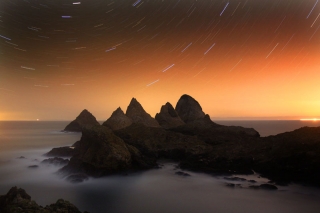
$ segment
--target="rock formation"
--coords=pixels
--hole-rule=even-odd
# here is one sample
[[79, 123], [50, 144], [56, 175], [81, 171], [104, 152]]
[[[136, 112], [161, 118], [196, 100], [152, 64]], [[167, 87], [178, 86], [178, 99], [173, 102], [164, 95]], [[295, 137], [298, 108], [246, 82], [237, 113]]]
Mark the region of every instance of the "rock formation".
[[98, 121], [96, 119], [90, 112], [85, 109], [77, 116], [77, 118], [65, 127], [64, 131], [79, 132], [81, 132], [82, 128], [86, 125], [100, 125]]
[[185, 124], [179, 116], [173, 107], [168, 101], [166, 104], [161, 107], [160, 113], [157, 113], [155, 117], [155, 118], [158, 122], [163, 128], [168, 129], [183, 125], [184, 124]]
[[19, 188], [15, 187], [12, 187], [6, 195], [4, 195], [0, 196], [0, 212], [3, 213], [55, 213], [60, 212], [77, 213], [81, 213], [76, 206], [75, 206], [69, 202], [62, 199], [60, 199], [54, 204], [44, 207], [40, 206], [34, 201], [32, 201], [30, 195], [27, 194], [24, 189]]
[[132, 124], [132, 120], [127, 116], [124, 113], [120, 107], [113, 112], [110, 118], [105, 121], [102, 125], [108, 127], [113, 130], [116, 130], [124, 128], [131, 125]]
[[117, 173], [132, 169], [135, 164], [139, 164], [141, 167], [155, 165], [155, 163], [148, 165], [148, 162], [143, 162], [143, 158], [140, 154], [139, 150], [127, 144], [120, 138], [115, 135], [109, 128], [102, 126], [86, 126], [83, 130], [81, 139], [75, 149], [76, 153], [70, 160], [69, 164], [60, 170], [63, 173], [76, 173], [74, 174], [82, 173], [97, 177], [105, 175]]
[[54, 148], [47, 153], [43, 155], [50, 157], [70, 157], [74, 155], [75, 151], [73, 148], [73, 147], [66, 146], [64, 147], [60, 147]]
[[[180, 160], [180, 168], [205, 172], [240, 174], [252, 174], [253, 170], [269, 178], [277, 183], [292, 181], [300, 181], [319, 185], [320, 173], [320, 127], [315, 128], [307, 127], [290, 132], [264, 138], [260, 137], [259, 133], [254, 129], [235, 126], [225, 126], [216, 124], [203, 112], [199, 103], [188, 95], [183, 95], [177, 103], [176, 112], [169, 103], [161, 107], [161, 112], [157, 114], [156, 118], [163, 128], [153, 128], [159, 126], [158, 122], [145, 112], [141, 105], [133, 97], [125, 115], [120, 108], [116, 110], [106, 124], [108, 127], [96, 125], [82, 127], [82, 139], [74, 144], [73, 156], [67, 166], [61, 169], [61, 172], [67, 174], [73, 182], [79, 182], [91, 176], [96, 177], [111, 174], [153, 168], [158, 158], [167, 158]], [[63, 147], [60, 152], [71, 151]], [[130, 126], [127, 118], [131, 119], [132, 123]]]
[[146, 126], [153, 127], [160, 127], [159, 123], [146, 112], [138, 101], [134, 98], [133, 97], [128, 107], [126, 113], [126, 117], [127, 115], [131, 119], [133, 123], [138, 123], [142, 124]]
[[205, 117], [205, 113], [203, 112], [201, 107], [199, 103], [193, 98], [191, 96], [184, 94], [186, 95], [182, 95], [176, 105], [176, 107], [175, 109], [178, 114], [182, 120], [186, 123], [192, 122], [198, 119], [204, 118]]

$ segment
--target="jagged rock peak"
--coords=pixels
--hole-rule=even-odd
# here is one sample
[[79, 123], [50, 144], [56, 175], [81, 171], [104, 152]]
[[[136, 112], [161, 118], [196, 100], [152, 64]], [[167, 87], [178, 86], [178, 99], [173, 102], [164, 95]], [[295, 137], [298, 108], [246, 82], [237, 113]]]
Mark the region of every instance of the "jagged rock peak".
[[140, 123], [150, 127], [160, 127], [159, 123], [153, 118], [145, 111], [140, 103], [134, 98], [132, 98], [130, 103], [127, 109], [126, 114], [129, 118], [131, 118], [133, 123]]
[[182, 120], [186, 123], [192, 122], [198, 119], [204, 118], [205, 117], [205, 113], [203, 112], [201, 107], [200, 105], [195, 99], [188, 95], [184, 94], [185, 95], [182, 95], [177, 103], [176, 107], [175, 109], [178, 114]]
[[105, 121], [102, 125], [105, 126], [109, 127], [110, 129], [115, 130], [121, 129], [131, 125], [132, 124], [132, 120], [128, 116], [127, 117], [119, 106], [112, 114], [110, 118]]
[[185, 124], [179, 116], [178, 114], [173, 107], [168, 101], [166, 104], [161, 107], [160, 113], [157, 113], [155, 117], [155, 118], [162, 127], [166, 129], [172, 128]]
[[85, 109], [76, 117], [77, 118], [65, 127], [64, 131], [67, 131], [80, 132], [85, 125], [100, 125], [98, 121], [96, 119], [88, 110]]

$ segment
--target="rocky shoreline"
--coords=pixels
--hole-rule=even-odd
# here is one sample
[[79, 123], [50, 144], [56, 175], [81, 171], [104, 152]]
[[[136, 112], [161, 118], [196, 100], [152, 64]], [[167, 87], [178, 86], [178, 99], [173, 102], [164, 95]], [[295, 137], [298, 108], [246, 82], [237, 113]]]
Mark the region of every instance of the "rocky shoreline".
[[71, 157], [70, 162], [59, 171], [63, 175], [67, 176], [99, 177], [112, 174], [149, 169], [156, 167], [158, 158], [166, 158], [178, 160], [181, 168], [203, 172], [231, 174], [250, 174], [255, 171], [277, 183], [287, 183], [294, 181], [320, 186], [319, 182], [320, 174], [320, 127], [305, 127], [297, 130], [268, 137], [261, 137], [255, 129], [235, 126], [222, 126], [211, 121], [210, 116], [204, 113], [199, 103], [189, 95], [184, 95], [178, 100], [175, 109], [169, 102], [162, 106], [160, 112], [153, 118], [145, 111], [140, 103], [133, 97], [125, 113], [120, 108], [116, 109], [109, 119], [101, 125], [96, 123], [96, 119], [92, 114], [85, 110], [65, 128], [65, 131], [75, 131], [74, 124], [77, 124], [77, 130], [82, 132], [82, 138], [71, 147], [56, 148], [46, 154], [50, 156], [63, 156], [67, 154]]
[[[27, 194], [25, 190], [17, 187], [15, 186], [10, 189], [6, 195], [0, 195], [0, 212], [3, 213], [58, 213], [62, 212], [69, 213], [81, 213], [76, 206], [65, 200], [61, 199], [57, 200], [57, 202], [53, 204], [48, 205], [44, 207], [38, 205], [35, 201], [31, 200], [31, 196]], [[86, 211], [82, 213], [90, 213]]]

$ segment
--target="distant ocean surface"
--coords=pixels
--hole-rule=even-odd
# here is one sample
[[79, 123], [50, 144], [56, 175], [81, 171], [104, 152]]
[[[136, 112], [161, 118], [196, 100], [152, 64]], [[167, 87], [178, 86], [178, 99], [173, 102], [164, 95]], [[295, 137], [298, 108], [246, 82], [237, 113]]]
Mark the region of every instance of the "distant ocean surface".
[[260, 133], [260, 136], [263, 137], [277, 134], [295, 130], [296, 129], [307, 126], [310, 127], [316, 127], [320, 126], [320, 121], [312, 121], [290, 120], [214, 120], [214, 122], [222, 125], [231, 126], [240, 126], [244, 127], [253, 128]]
[[[96, 179], [92, 178], [85, 182], [78, 184], [72, 184], [55, 174], [59, 167], [42, 165], [41, 161], [47, 158], [42, 155], [54, 147], [71, 145], [80, 139], [81, 133], [64, 133], [60, 131], [70, 122], [23, 122], [1, 121], [0, 126], [0, 195], [7, 193], [11, 187], [17, 186], [25, 189], [37, 203], [43, 206], [53, 203], [60, 198], [68, 200], [74, 204], [82, 211], [88, 211], [92, 213], [175, 213], [179, 212], [188, 213], [229, 213], [245, 213], [249, 212], [262, 213], [310, 213], [319, 212], [320, 206], [320, 189], [293, 184], [288, 186], [279, 186], [277, 191], [254, 190], [247, 188], [248, 182], [239, 182], [245, 188], [229, 188], [225, 186], [227, 181], [221, 176], [213, 176], [208, 174], [185, 171], [192, 176], [186, 177], [179, 176], [174, 173], [180, 170], [175, 162], [161, 160], [162, 168], [122, 176], [117, 175]], [[249, 127], [254, 128], [263, 136], [272, 135], [296, 129], [305, 126], [320, 126], [319, 122], [305, 121], [214, 121], [218, 124]], [[267, 178], [259, 178], [258, 175], [238, 176], [257, 180], [259, 184], [268, 182]], [[38, 165], [38, 168], [27, 168], [31, 165]], [[18, 159], [21, 155], [25, 159]]]

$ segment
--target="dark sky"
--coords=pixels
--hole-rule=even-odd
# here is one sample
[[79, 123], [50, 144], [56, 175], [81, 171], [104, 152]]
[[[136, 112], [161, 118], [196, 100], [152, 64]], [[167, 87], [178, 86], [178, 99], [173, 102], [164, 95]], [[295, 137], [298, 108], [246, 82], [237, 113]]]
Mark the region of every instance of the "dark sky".
[[300, 118], [320, 116], [320, 90], [317, 89], [320, 82], [320, 3], [316, 0], [146, 0], [91, 0], [79, 1], [57, 0], [0, 0], [0, 120], [71, 120], [85, 107], [96, 116], [98, 120], [106, 120], [118, 106], [125, 110], [131, 98], [135, 97], [153, 117], [168, 100], [174, 105], [182, 94], [189, 94], [199, 101], [206, 113], [215, 118], [236, 118], [277, 117]]

